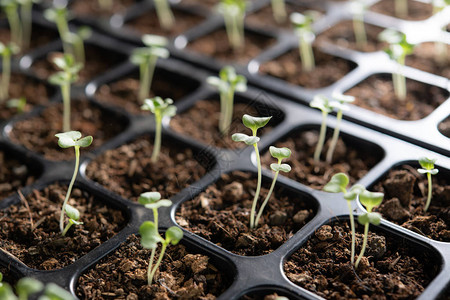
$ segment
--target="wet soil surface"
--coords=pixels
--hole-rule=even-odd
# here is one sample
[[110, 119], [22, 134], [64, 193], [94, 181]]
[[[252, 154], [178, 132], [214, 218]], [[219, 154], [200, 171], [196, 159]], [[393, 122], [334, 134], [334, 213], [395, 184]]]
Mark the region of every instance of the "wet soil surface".
[[[426, 3], [412, 0], [408, 0], [408, 15], [404, 17], [400, 17], [401, 19], [412, 20], [423, 20], [430, 17], [432, 14], [432, 6], [430, 3]], [[368, 9], [372, 11], [391, 16], [395, 17], [395, 13], [394, 2], [396, 1], [388, 0], [382, 0], [376, 3]]]

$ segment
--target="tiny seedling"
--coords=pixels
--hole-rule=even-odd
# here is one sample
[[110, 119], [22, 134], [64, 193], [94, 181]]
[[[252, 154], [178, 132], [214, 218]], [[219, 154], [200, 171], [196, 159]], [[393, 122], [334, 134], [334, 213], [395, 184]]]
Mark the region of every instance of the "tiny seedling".
[[262, 179], [261, 166], [261, 161], [257, 143], [258, 143], [260, 139], [257, 135], [258, 129], [262, 128], [269, 122], [272, 117], [254, 117], [247, 114], [244, 114], [242, 118], [243, 123], [245, 127], [249, 128], [252, 132], [252, 137], [242, 133], [236, 133], [232, 135], [232, 140], [236, 142], [243, 142], [247, 145], [253, 145], [255, 151], [257, 164], [258, 173], [257, 178], [257, 188], [254, 197], [251, 210], [250, 219], [250, 229], [254, 229], [256, 227], [255, 220], [256, 207], [260, 192]]
[[322, 151], [325, 140], [326, 130], [326, 123], [328, 114], [332, 111], [332, 107], [330, 105], [328, 98], [322, 95], [316, 95], [313, 99], [310, 104], [311, 107], [319, 109], [322, 111], [322, 121], [319, 135], [319, 139], [314, 154], [314, 160], [317, 164], [320, 160], [320, 155]]
[[20, 20], [19, 11], [19, 4], [20, 4], [18, 0], [0, 0], [0, 5], [3, 9], [7, 18], [9, 24], [11, 35], [11, 42], [16, 45], [20, 48], [22, 45], [22, 25]]
[[338, 140], [343, 113], [343, 111], [349, 109], [347, 104], [352, 102], [356, 99], [352, 96], [346, 95], [334, 92], [332, 96], [334, 100], [329, 103], [330, 107], [337, 109], [336, 124], [333, 134], [331, 142], [327, 152], [326, 158], [326, 162], [330, 164], [332, 160], [335, 148]]
[[175, 24], [175, 19], [168, 0], [154, 0], [154, 2], [155, 8], [160, 25], [162, 29], [168, 31], [172, 29]]
[[176, 245], [183, 237], [183, 233], [181, 229], [175, 226], [168, 228], [165, 233], [165, 239], [162, 238], [158, 231], [157, 227], [154, 222], [149, 221], [145, 221], [139, 228], [139, 232], [141, 236], [141, 244], [144, 248], [148, 249], [152, 249], [152, 255], [153, 253], [153, 249], [157, 249], [158, 243], [162, 244], [159, 257], [155, 264], [153, 265], [154, 256], [151, 256], [150, 260], [147, 275], [148, 281], [148, 285], [151, 285], [155, 274], [158, 269], [161, 262], [165, 253], [166, 249], [169, 244]]
[[298, 36], [299, 42], [299, 52], [302, 65], [302, 69], [306, 72], [312, 71], [315, 67], [315, 62], [312, 44], [315, 38], [315, 35], [312, 29], [312, 23], [316, 20], [317, 13], [313, 11], [307, 11], [303, 14], [295, 12], [290, 15], [290, 19], [294, 27], [294, 33]]
[[359, 199], [362, 205], [366, 208], [367, 212], [363, 214], [358, 216], [358, 222], [362, 225], [364, 225], [364, 232], [363, 243], [360, 254], [359, 254], [358, 258], [355, 263], [355, 269], [357, 269], [360, 262], [364, 254], [367, 245], [369, 226], [368, 224], [379, 225], [381, 221], [381, 215], [376, 212], [372, 212], [373, 208], [379, 206], [383, 200], [384, 194], [375, 192], [370, 192], [364, 189], [359, 195]]
[[277, 163], [273, 163], [269, 166], [275, 173], [269, 191], [260, 208], [255, 221], [255, 227], [259, 225], [259, 220], [261, 217], [265, 207], [269, 200], [273, 191], [279, 172], [281, 171], [286, 173], [291, 171], [291, 167], [287, 164], [281, 162], [284, 159], [288, 159], [291, 155], [291, 150], [285, 147], [281, 148], [273, 147], [275, 146], [270, 146], [269, 149], [271, 156], [278, 160]]
[[44, 16], [47, 20], [56, 24], [58, 32], [62, 41], [63, 47], [63, 53], [68, 54], [75, 55], [73, 50], [72, 45], [67, 39], [67, 37], [70, 37], [71, 33], [69, 29], [68, 20], [68, 12], [65, 6], [60, 7], [56, 5], [55, 7], [46, 9], [44, 12]]
[[[70, 132], [59, 133], [55, 135], [58, 139], [58, 144], [61, 148], [65, 148], [74, 147], [75, 153], [75, 166], [73, 175], [69, 185], [68, 189], [62, 208], [60, 218], [60, 229], [63, 236], [66, 234], [69, 229], [73, 224], [78, 225], [83, 223], [78, 221], [80, 217], [80, 214], [78, 210], [67, 203], [70, 197], [71, 192], [78, 172], [79, 167], [80, 153], [80, 147], [87, 147], [92, 144], [93, 138], [92, 136], [83, 137], [79, 131], [68, 131]], [[64, 229], [64, 216], [65, 212], [69, 218], [69, 222]]]
[[431, 175], [436, 175], [439, 171], [440, 170], [436, 169], [434, 165], [436, 161], [436, 159], [432, 159], [425, 157], [421, 157], [418, 161], [422, 168], [417, 169], [418, 172], [422, 174], [427, 174], [428, 186], [428, 194], [426, 204], [424, 208], [425, 213], [428, 209], [431, 202], [432, 194], [432, 179]]
[[395, 15], [398, 17], [402, 18], [406, 18], [408, 14], [408, 0], [395, 0], [394, 6], [395, 10]]
[[234, 68], [230, 66], [226, 66], [219, 72], [219, 77], [211, 76], [207, 78], [207, 82], [212, 86], [216, 87], [220, 93], [220, 110], [219, 129], [222, 135], [227, 135], [231, 125], [233, 114], [234, 95], [236, 91], [243, 92], [247, 90], [247, 79], [242, 75], [237, 75]]
[[397, 71], [392, 74], [395, 95], [402, 101], [406, 99], [407, 92], [406, 91], [406, 80], [403, 74], [404, 73], [403, 69], [405, 64], [405, 59], [407, 55], [413, 52], [414, 45], [408, 43], [406, 39], [406, 35], [393, 29], [388, 28], [379, 34], [379, 39], [388, 43], [389, 45], [385, 51], [389, 56], [393, 60], [397, 62], [398, 67]]
[[237, 51], [243, 48], [245, 43], [244, 36], [244, 21], [246, 9], [246, 0], [221, 0], [218, 6], [218, 10], [223, 16], [225, 24], [227, 34], [229, 42], [233, 50]]
[[281, 24], [285, 22], [286, 22], [287, 17], [285, 0], [271, 0], [271, 4], [273, 15], [274, 18], [277, 23]]
[[30, 45], [32, 28], [32, 13], [33, 3], [38, 3], [41, 1], [39, 0], [17, 0], [20, 4], [20, 16], [22, 31], [22, 35], [21, 48], [24, 49], [28, 49]]
[[169, 51], [165, 48], [168, 44], [168, 40], [164, 37], [155, 35], [146, 35], [142, 36], [142, 41], [146, 47], [137, 48], [133, 52], [130, 58], [131, 62], [139, 66], [140, 72], [140, 85], [138, 95], [139, 100], [143, 103], [146, 98], [148, 97], [152, 82], [155, 68], [158, 57], [167, 58], [169, 55]]
[[25, 97], [21, 97], [19, 98], [11, 99], [6, 102], [6, 106], [9, 108], [14, 108], [16, 109], [18, 114], [22, 114], [24, 112], [27, 102]]
[[0, 103], [5, 101], [9, 96], [9, 87], [11, 76], [11, 56], [19, 52], [21, 50], [14, 43], [10, 43], [6, 45], [0, 42], [0, 54], [2, 57], [2, 76], [0, 84]]
[[359, 49], [363, 49], [367, 43], [367, 37], [365, 29], [364, 20], [364, 15], [367, 7], [363, 0], [353, 0], [350, 7], [351, 11], [353, 15], [353, 27], [355, 39], [357, 46]]
[[176, 106], [172, 105], [173, 100], [167, 97], [164, 101], [161, 97], [155, 97], [151, 99], [145, 99], [144, 103], [141, 107], [142, 110], [148, 110], [152, 112], [155, 116], [155, 134], [154, 147], [151, 159], [153, 163], [154, 162], [158, 161], [161, 145], [162, 125], [162, 121], [163, 117], [173, 117], [176, 113]]
[[327, 192], [334, 193], [340, 193], [342, 192], [347, 203], [349, 211], [350, 222], [352, 239], [351, 246], [351, 264], [354, 265], [355, 249], [356, 240], [355, 231], [355, 226], [352, 208], [351, 201], [355, 200], [360, 193], [365, 190], [364, 186], [360, 185], [353, 185], [348, 192], [346, 188], [349, 182], [349, 179], [347, 175], [343, 173], [338, 173], [333, 175], [330, 181], [324, 186], [323, 190]]
[[64, 55], [55, 57], [53, 60], [54, 64], [60, 69], [62, 70], [52, 75], [48, 80], [51, 84], [59, 85], [61, 90], [63, 102], [63, 131], [66, 132], [70, 131], [70, 106], [71, 84], [77, 80], [78, 80], [78, 73], [81, 69], [83, 65], [76, 63], [73, 56], [69, 54], [64, 54]]
[[65, 41], [71, 45], [74, 57], [76, 62], [84, 66], [85, 62], [85, 52], [84, 41], [89, 38], [92, 34], [92, 30], [90, 27], [86, 26], [81, 26], [76, 33], [72, 32], [67, 32], [65, 37]]

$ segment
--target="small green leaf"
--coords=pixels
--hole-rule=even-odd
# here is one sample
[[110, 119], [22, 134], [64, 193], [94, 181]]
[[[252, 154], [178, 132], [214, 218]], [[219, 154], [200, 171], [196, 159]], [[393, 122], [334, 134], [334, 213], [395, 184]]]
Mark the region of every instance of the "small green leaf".
[[270, 167], [273, 171], [277, 172], [281, 171], [286, 173], [291, 171], [291, 167], [287, 164], [282, 164], [272, 163], [270, 166]]
[[316, 108], [322, 110], [320, 111], [328, 113], [332, 111], [332, 107], [329, 105], [329, 101], [328, 98], [323, 95], [316, 95], [310, 103], [310, 107]]
[[432, 159], [425, 157], [420, 157], [418, 161], [422, 168], [426, 169], [427, 170], [432, 170], [437, 159]]
[[371, 224], [375, 225], [379, 225], [381, 222], [381, 218], [382, 218], [380, 214], [376, 212], [368, 212], [366, 213], [358, 216], [358, 222], [362, 225]]
[[160, 200], [161, 198], [161, 194], [158, 192], [146, 192], [139, 195], [138, 202], [143, 205], [154, 203]]
[[179, 243], [179, 242], [183, 237], [183, 231], [179, 228], [177, 226], [173, 226], [169, 228], [168, 228], [165, 234], [166, 237], [166, 241], [170, 242], [173, 245], [175, 245]]
[[168, 39], [165, 37], [157, 35], [148, 34], [144, 34], [142, 37], [142, 41], [146, 46], [151, 47], [164, 47], [168, 45]]
[[42, 291], [44, 287], [43, 283], [38, 280], [35, 279], [30, 277], [25, 277], [20, 279], [17, 283], [16, 287], [16, 291], [19, 296], [20, 297], [24, 298], [28, 298], [28, 295]]
[[157, 243], [163, 241], [163, 240], [159, 234], [156, 227], [154, 223], [150, 221], [146, 221], [144, 222], [143, 222], [139, 229], [139, 232], [141, 236], [141, 244], [144, 248], [149, 249], [153, 249], [157, 247]]
[[272, 156], [273, 157], [277, 159], [285, 159], [290, 157], [291, 155], [291, 150], [288, 148], [286, 147], [278, 148], [270, 145], [269, 150]]
[[87, 147], [91, 145], [93, 141], [93, 137], [91, 136], [87, 136], [82, 138], [77, 141], [76, 142], [77, 145], [81, 147]]
[[0, 299], [5, 300], [16, 300], [18, 299], [15, 295], [11, 287], [8, 283], [1, 283], [0, 286]]
[[240, 133], [236, 133], [232, 135], [232, 140], [236, 142], [243, 142], [248, 145], [253, 145], [259, 142], [261, 138], [253, 136], [249, 136], [245, 134]]
[[78, 221], [80, 217], [80, 213], [79, 210], [72, 206], [68, 204], [66, 204], [65, 209], [65, 211], [68, 217], [73, 220], [76, 221]]
[[88, 26], [82, 26], [78, 28], [77, 33], [79, 37], [83, 40], [86, 40], [92, 36], [92, 29]]
[[242, 119], [244, 126], [245, 126], [253, 131], [255, 131], [260, 128], [264, 127], [270, 120], [273, 117], [254, 117], [247, 114], [244, 114], [242, 118]]
[[380, 205], [383, 199], [384, 195], [383, 193], [375, 192], [370, 192], [366, 190], [365, 190], [359, 194], [359, 199], [361, 203], [365, 206], [368, 212], [371, 212], [373, 208]]
[[402, 34], [398, 31], [394, 29], [390, 28], [387, 28], [378, 35], [378, 39], [381, 41], [388, 42], [386, 43], [392, 44], [396, 44], [401, 42], [402, 40]]
[[349, 180], [346, 174], [342, 173], [338, 173], [334, 175], [333, 175], [329, 182], [324, 186], [323, 190], [327, 192], [334, 193], [338, 193], [343, 192], [345, 193]]
[[161, 58], [168, 58], [170, 56], [170, 52], [166, 49], [165, 48], [161, 48], [157, 47], [159, 48], [152, 48], [150, 52], [152, 56], [155, 56]]
[[93, 138], [92, 136], [87, 136], [83, 138], [81, 138], [82, 134], [78, 131], [70, 131], [68, 132], [67, 132], [55, 134], [56, 137], [58, 137], [58, 145], [62, 148], [67, 148], [77, 146], [82, 147], [86, 147], [92, 144]]
[[[44, 292], [44, 296], [48, 297], [42, 299], [57, 300], [75, 300], [71, 293], [54, 283], [48, 283], [45, 288]], [[41, 298], [37, 299], [41, 300]]]
[[172, 201], [167, 199], [163, 199], [153, 203], [144, 204], [147, 209], [157, 209], [161, 207], [170, 207], [172, 205]]
[[344, 193], [344, 199], [349, 200], [347, 201], [352, 201], [356, 199], [358, 195], [359, 195], [364, 191], [366, 190], [364, 186], [359, 184], [355, 184], [357, 185], [352, 186], [350, 190], [346, 193]]

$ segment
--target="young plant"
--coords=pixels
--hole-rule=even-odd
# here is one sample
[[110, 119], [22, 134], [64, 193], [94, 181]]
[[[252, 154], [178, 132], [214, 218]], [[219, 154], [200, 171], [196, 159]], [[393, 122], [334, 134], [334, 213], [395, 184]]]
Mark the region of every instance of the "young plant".
[[328, 150], [326, 156], [326, 162], [330, 164], [332, 160], [335, 148], [338, 140], [343, 113], [343, 111], [349, 109], [347, 103], [352, 103], [355, 99], [353, 96], [345, 95], [337, 93], [333, 93], [332, 98], [335, 100], [328, 103], [330, 107], [337, 109], [337, 114], [336, 119], [337, 117], [336, 125], [333, 134], [329, 149]]
[[250, 219], [250, 229], [254, 229], [256, 227], [255, 220], [255, 216], [257, 201], [259, 197], [261, 186], [262, 179], [261, 168], [261, 161], [257, 143], [258, 143], [260, 139], [257, 135], [257, 130], [264, 127], [268, 123], [272, 117], [254, 117], [247, 114], [244, 114], [242, 118], [243, 123], [245, 127], [249, 128], [252, 132], [252, 137], [242, 133], [236, 133], [232, 135], [232, 140], [236, 142], [243, 142], [247, 145], [252, 145], [255, 151], [257, 164], [258, 173], [257, 178], [257, 188], [254, 197], [251, 210]]
[[225, 24], [227, 34], [229, 42], [233, 50], [237, 51], [243, 48], [245, 43], [244, 36], [244, 21], [246, 9], [246, 0], [221, 0], [218, 6], [218, 10], [223, 16]]
[[326, 124], [328, 113], [332, 112], [332, 108], [330, 105], [328, 98], [322, 95], [316, 95], [313, 99], [310, 104], [311, 107], [319, 109], [322, 111], [322, 121], [319, 135], [319, 139], [314, 154], [314, 160], [317, 164], [320, 160], [320, 155], [322, 151], [325, 140], [326, 130]]
[[271, 0], [271, 4], [273, 15], [274, 18], [277, 23], [281, 24], [285, 22], [286, 22], [287, 16], [286, 9], [285, 0]]
[[169, 4], [169, 0], [154, 0], [154, 2], [155, 8], [160, 25], [162, 29], [168, 31], [172, 29], [175, 24], [175, 19]]
[[405, 63], [405, 59], [407, 55], [413, 52], [414, 45], [408, 43], [406, 39], [406, 35], [397, 31], [393, 29], [386, 29], [379, 34], [379, 39], [388, 43], [389, 47], [385, 51], [389, 56], [393, 60], [397, 62], [398, 67], [397, 71], [392, 74], [395, 95], [403, 102], [406, 98], [407, 93], [406, 90], [406, 80], [403, 74], [403, 70]]
[[150, 35], [146, 34], [148, 35], [143, 35], [142, 40], [146, 47], [137, 48], [133, 52], [130, 58], [131, 62], [139, 66], [140, 72], [140, 85], [138, 95], [139, 100], [143, 103], [145, 99], [149, 96], [149, 92], [151, 87], [154, 71], [158, 57], [165, 58], [169, 57], [169, 52], [166, 48], [168, 41], [165, 37], [154, 35]]
[[78, 80], [78, 73], [81, 69], [83, 65], [76, 63], [73, 56], [69, 54], [63, 54], [65, 55], [54, 57], [53, 62], [58, 68], [62, 70], [52, 75], [48, 80], [52, 84], [59, 85], [61, 90], [63, 102], [63, 131], [66, 132], [70, 131], [70, 106], [71, 84]]
[[3, 9], [7, 18], [9, 24], [11, 35], [11, 42], [16, 45], [20, 48], [22, 45], [22, 26], [20, 21], [19, 12], [19, 0], [0, 0], [0, 5]]
[[245, 77], [241, 75], [237, 75], [234, 68], [231, 66], [226, 66], [219, 72], [219, 77], [211, 76], [207, 78], [207, 82], [212, 86], [216, 87], [220, 93], [220, 104], [221, 112], [220, 110], [219, 129], [222, 135], [227, 135], [231, 125], [233, 115], [233, 111], [234, 97], [235, 91], [242, 92], [247, 91], [247, 81]]
[[434, 167], [434, 165], [436, 161], [436, 159], [432, 159], [425, 157], [421, 157], [418, 161], [422, 168], [417, 169], [418, 172], [422, 174], [427, 174], [428, 186], [428, 194], [426, 204], [424, 208], [425, 213], [428, 209], [431, 202], [432, 194], [432, 179], [431, 175], [435, 175], [440, 171]]
[[275, 146], [270, 146], [269, 149], [271, 156], [278, 160], [277, 163], [273, 163], [269, 166], [275, 173], [269, 191], [260, 208], [255, 221], [255, 227], [258, 226], [260, 217], [261, 217], [265, 207], [269, 200], [273, 191], [279, 172], [281, 171], [286, 173], [291, 171], [291, 167], [287, 164], [281, 162], [284, 159], [288, 159], [291, 155], [291, 150], [285, 147], [281, 148], [273, 147]]
[[68, 54], [74, 55], [74, 52], [71, 43], [69, 43], [67, 39], [71, 34], [68, 24], [68, 12], [65, 6], [60, 7], [56, 6], [55, 7], [44, 10], [44, 17], [51, 22], [53, 22], [56, 24], [58, 32], [62, 41], [63, 47], [63, 53]]
[[176, 106], [172, 105], [173, 100], [167, 97], [164, 101], [161, 97], [155, 97], [151, 99], [145, 99], [144, 103], [141, 107], [142, 110], [148, 110], [152, 112], [155, 116], [155, 136], [153, 153], [151, 158], [152, 162], [157, 162], [159, 157], [161, 145], [162, 125], [162, 121], [163, 117], [173, 117], [176, 113]]
[[28, 49], [30, 44], [31, 39], [32, 25], [32, 11], [33, 3], [37, 3], [41, 1], [39, 0], [17, 0], [20, 4], [20, 16], [22, 31], [21, 49]]
[[364, 189], [359, 195], [359, 199], [362, 205], [366, 208], [367, 212], [363, 214], [358, 216], [358, 222], [362, 225], [364, 225], [364, 232], [363, 243], [360, 254], [359, 253], [358, 258], [355, 263], [355, 269], [357, 269], [360, 262], [364, 254], [367, 244], [369, 225], [371, 224], [375, 225], [379, 225], [381, 221], [381, 215], [376, 212], [372, 212], [373, 208], [379, 206], [383, 200], [384, 194], [375, 192], [370, 192]]
[[151, 256], [149, 263], [148, 272], [148, 285], [151, 285], [154, 276], [156, 272], [159, 268], [159, 266], [165, 253], [166, 249], [169, 244], [176, 245], [183, 237], [183, 233], [181, 229], [175, 226], [168, 228], [165, 233], [165, 239], [162, 238], [158, 231], [157, 227], [154, 222], [149, 221], [145, 221], [139, 228], [139, 232], [141, 236], [141, 244], [144, 248], [148, 249], [152, 249], [152, 253], [153, 255], [153, 250], [157, 248], [159, 242], [162, 244], [159, 257], [154, 266], [153, 263], [154, 256]]
[[408, 13], [408, 0], [395, 0], [394, 6], [395, 8], [395, 15], [398, 17], [403, 18], [407, 17]]
[[81, 26], [83, 27], [78, 28], [78, 30], [76, 33], [72, 32], [67, 32], [66, 36], [65, 37], [65, 41], [71, 45], [72, 51], [76, 62], [84, 66], [85, 62], [85, 52], [84, 41], [89, 38], [92, 34], [92, 32], [91, 28], [86, 26]]
[[351, 201], [354, 201], [361, 192], [366, 189], [361, 185], [353, 185], [348, 192], [346, 188], [349, 182], [349, 179], [347, 175], [343, 173], [338, 173], [333, 175], [330, 181], [324, 186], [323, 190], [327, 192], [334, 193], [343, 193], [344, 198], [347, 202], [347, 204], [349, 211], [352, 241], [351, 244], [351, 264], [354, 265], [355, 249], [356, 240], [355, 231], [355, 226], [352, 208]]
[[11, 56], [19, 52], [20, 49], [14, 43], [10, 43], [6, 45], [0, 42], [0, 53], [2, 57], [2, 76], [0, 84], [0, 103], [4, 102], [9, 96], [9, 87], [11, 76]]
[[353, 24], [354, 34], [357, 46], [359, 49], [363, 49], [366, 46], [367, 42], [367, 37], [364, 24], [364, 16], [366, 9], [366, 4], [361, 0], [353, 0], [350, 7], [353, 15]]
[[[70, 132], [59, 133], [55, 135], [58, 139], [58, 144], [61, 148], [65, 148], [74, 147], [75, 153], [75, 166], [73, 175], [69, 185], [68, 189], [62, 208], [60, 218], [60, 231], [64, 237], [69, 229], [73, 224], [78, 225], [83, 223], [78, 221], [80, 217], [80, 214], [78, 210], [67, 203], [70, 197], [71, 192], [78, 172], [79, 167], [80, 151], [80, 147], [88, 147], [93, 142], [93, 137], [91, 136], [82, 137], [81, 133], [78, 131], [68, 131]], [[64, 216], [65, 212], [69, 218], [69, 222], [64, 228]]]
[[294, 33], [298, 36], [299, 42], [299, 52], [303, 70], [306, 72], [312, 71], [315, 67], [315, 62], [312, 44], [315, 38], [312, 28], [312, 24], [316, 17], [316, 13], [312, 11], [307, 11], [303, 14], [295, 12], [290, 15], [290, 19], [294, 27]]

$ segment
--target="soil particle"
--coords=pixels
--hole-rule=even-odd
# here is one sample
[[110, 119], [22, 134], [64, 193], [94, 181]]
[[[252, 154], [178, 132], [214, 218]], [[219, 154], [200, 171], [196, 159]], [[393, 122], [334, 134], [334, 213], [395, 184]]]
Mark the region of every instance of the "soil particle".
[[102, 9], [99, 5], [99, 1], [85, 0], [77, 0], [72, 2], [69, 6], [72, 12], [73, 12], [79, 17], [87, 17], [85, 16], [93, 17], [97, 17], [99, 16], [108, 17], [114, 14], [122, 13], [129, 7], [133, 4], [139, 0], [120, 0], [112, 1], [112, 8], [107, 10]]
[[[411, 20], [423, 20], [429, 18], [432, 14], [432, 6], [430, 3], [420, 2], [422, 1], [407, 0], [408, 4], [408, 14], [406, 17], [402, 17], [402, 19]], [[396, 1], [386, 0], [381, 0], [370, 7], [370, 10], [373, 11], [395, 17], [395, 13], [394, 2]]]
[[416, 179], [414, 175], [405, 170], [399, 170], [393, 172], [391, 176], [384, 182], [383, 186], [386, 192], [390, 197], [394, 197], [400, 199], [400, 204], [404, 207], [409, 207], [411, 201], [412, 195], [413, 190]]

